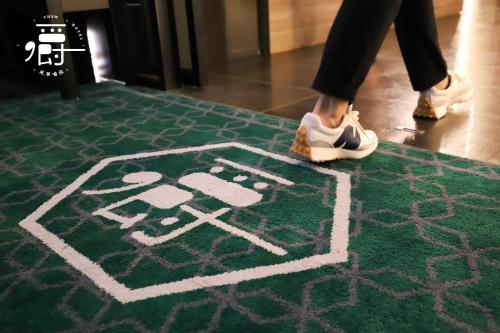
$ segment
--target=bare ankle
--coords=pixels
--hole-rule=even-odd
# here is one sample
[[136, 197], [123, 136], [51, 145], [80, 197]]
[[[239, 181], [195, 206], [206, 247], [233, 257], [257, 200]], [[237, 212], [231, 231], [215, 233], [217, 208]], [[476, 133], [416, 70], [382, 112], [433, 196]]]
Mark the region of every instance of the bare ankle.
[[434, 86], [435, 89], [442, 90], [446, 90], [449, 86], [451, 81], [449, 75], [447, 75], [444, 79]]
[[341, 123], [344, 116], [347, 110], [348, 105], [348, 101], [347, 101], [334, 97], [321, 94], [319, 97], [315, 107], [313, 113], [319, 116], [322, 122], [323, 126], [330, 128], [334, 128], [338, 127]]

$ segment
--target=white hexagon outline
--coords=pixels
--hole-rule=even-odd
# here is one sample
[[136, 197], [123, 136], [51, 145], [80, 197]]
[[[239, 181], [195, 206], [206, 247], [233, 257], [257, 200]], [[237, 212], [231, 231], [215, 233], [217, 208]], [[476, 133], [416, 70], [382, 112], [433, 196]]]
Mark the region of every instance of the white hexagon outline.
[[[106, 158], [102, 160], [88, 171], [81, 175], [72, 183], [51, 198], [18, 224], [39, 239], [76, 269], [85, 275], [99, 287], [123, 304], [160, 296], [191, 291], [207, 287], [220, 286], [285, 274], [319, 268], [324, 265], [348, 261], [348, 242], [351, 182], [349, 174], [322, 167], [244, 144], [236, 142], [227, 142], [193, 147], [172, 149]], [[215, 275], [191, 277], [178, 281], [149, 286], [135, 289], [131, 289], [120, 283], [104, 271], [102, 267], [77, 251], [63, 240], [43, 227], [36, 221], [61, 201], [74, 192], [84, 183], [112, 162], [202, 151], [232, 147], [238, 148], [275, 159], [287, 163], [302, 166], [320, 173], [337, 177], [336, 199], [334, 209], [329, 253], [307, 257], [279, 264], [260, 266]]]

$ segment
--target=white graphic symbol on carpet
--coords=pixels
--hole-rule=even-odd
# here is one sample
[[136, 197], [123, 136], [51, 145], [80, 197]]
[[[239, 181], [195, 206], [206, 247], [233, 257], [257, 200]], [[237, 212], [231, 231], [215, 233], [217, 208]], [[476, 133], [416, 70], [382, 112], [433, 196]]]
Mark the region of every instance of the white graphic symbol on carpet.
[[[160, 296], [231, 284], [314, 269], [348, 260], [349, 219], [351, 183], [349, 174], [315, 165], [237, 142], [220, 143], [119, 156], [106, 158], [81, 175], [73, 182], [54, 195], [18, 224], [36, 237], [102, 289], [122, 303], [134, 302]], [[278, 186], [292, 187], [298, 185], [280, 176], [242, 164], [221, 158], [215, 159], [216, 165], [205, 172], [200, 171], [182, 176], [175, 184], [161, 184], [162, 175], [157, 172], [139, 172], [128, 174], [122, 178], [123, 185], [116, 188], [86, 190], [81, 193], [90, 196], [99, 196], [99, 200], [106, 199], [108, 194], [124, 194], [124, 199], [97, 210], [94, 214], [120, 224], [123, 230], [131, 230], [135, 241], [149, 245], [160, 244], [203, 225], [211, 225], [228, 233], [246, 240], [256, 246], [276, 255], [279, 261], [213, 274], [197, 275], [167, 282], [132, 288], [121, 282], [85, 254], [80, 252], [67, 240], [47, 229], [42, 220], [48, 212], [63, 201], [72, 199], [72, 195], [84, 186], [89, 180], [112, 164], [133, 161], [137, 163], [145, 159], [184, 156], [189, 154], [216, 151], [223, 152], [230, 149], [265, 158], [281, 164], [284, 170], [299, 167], [296, 171], [300, 173], [289, 176], [302, 178], [310, 174], [316, 174], [329, 179], [335, 179], [335, 203], [332, 211], [329, 252], [295, 256], [269, 242], [221, 220], [228, 217], [230, 211], [266, 202], [269, 193], [262, 191], [268, 188], [274, 189]], [[159, 227], [168, 227], [176, 230], [154, 238], [136, 230], [150, 219], [155, 222], [152, 212], [165, 212], [166, 216], [159, 219]], [[135, 202], [151, 206], [146, 212], [129, 216], [125, 213], [132, 207], [124, 207]], [[206, 196], [213, 205], [219, 202], [219, 207], [210, 212], [197, 209], [206, 200], [198, 200], [200, 194]], [[181, 214], [191, 215], [190, 223], [180, 220]], [[234, 177], [225, 176], [224, 170], [236, 171]], [[320, 223], [313, 218], [310, 223]], [[178, 212], [167, 211], [170, 207]]]
[[[186, 204], [194, 198], [193, 193], [168, 184], [163, 184], [96, 210], [93, 215], [103, 217], [113, 221], [121, 223], [121, 229], [127, 229], [144, 220], [149, 214], [141, 213], [131, 217], [119, 215], [112, 211], [136, 201], [140, 201], [158, 209], [170, 209], [178, 206], [181, 211], [191, 214], [196, 220], [168, 233], [168, 234], [154, 237], [146, 235], [143, 231], [136, 231], [131, 234], [132, 238], [139, 242], [148, 246], [153, 246], [167, 242], [192, 230], [206, 223], [212, 225], [236, 236], [241, 237], [254, 244], [276, 255], [282, 256], [287, 254], [287, 251], [262, 239], [257, 236], [222, 221], [217, 218], [232, 210], [228, 206], [211, 213], [204, 213]], [[241, 174], [233, 178], [233, 182], [227, 181], [214, 175], [224, 171], [224, 166], [215, 166], [210, 169], [210, 173], [196, 172], [182, 177], [178, 180], [179, 184], [214, 198], [232, 207], [247, 207], [262, 201], [263, 195], [255, 190], [247, 188], [238, 183], [248, 180], [248, 176]], [[137, 172], [125, 175], [122, 179], [123, 183], [130, 184], [121, 187], [101, 190], [92, 190], [82, 192], [88, 195], [98, 195], [122, 192], [150, 185], [160, 180], [163, 176], [157, 172]], [[279, 176], [238, 163], [217, 157], [216, 162], [238, 170], [250, 173], [286, 186], [290, 186], [294, 183]], [[163, 219], [160, 223], [165, 226], [173, 225], [178, 222], [178, 218], [170, 216]], [[258, 190], [266, 189], [270, 184], [260, 181], [253, 184], [254, 188]]]

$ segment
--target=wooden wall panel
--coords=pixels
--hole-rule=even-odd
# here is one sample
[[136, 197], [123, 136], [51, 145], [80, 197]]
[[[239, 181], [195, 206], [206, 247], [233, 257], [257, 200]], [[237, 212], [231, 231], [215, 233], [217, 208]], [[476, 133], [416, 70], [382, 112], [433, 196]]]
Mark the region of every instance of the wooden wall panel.
[[[281, 52], [312, 45], [324, 43], [342, 1], [340, 0], [269, 0], [269, 19], [270, 35], [271, 53]], [[457, 14], [462, 7], [462, 0], [434, 0], [436, 15], [440, 17]]]
[[105, 9], [109, 8], [109, 0], [61, 0], [62, 7], [64, 12], [84, 11], [89, 10]]
[[269, 0], [269, 16], [270, 38], [271, 53], [275, 53], [303, 47], [318, 44], [324, 42], [331, 27], [334, 18], [340, 6], [341, 0]]
[[435, 11], [437, 17], [442, 17], [454, 15], [459, 14], [463, 6], [463, 0], [434, 0]]

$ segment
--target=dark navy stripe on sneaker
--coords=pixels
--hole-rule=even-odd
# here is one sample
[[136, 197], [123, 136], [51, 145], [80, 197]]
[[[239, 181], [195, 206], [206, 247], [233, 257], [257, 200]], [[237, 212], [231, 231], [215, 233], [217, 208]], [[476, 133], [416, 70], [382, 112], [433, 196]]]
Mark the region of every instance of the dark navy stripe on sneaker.
[[347, 126], [342, 134], [333, 145], [335, 149], [336, 148], [339, 148], [351, 150], [356, 150], [360, 145], [361, 141], [361, 137], [359, 133], [360, 132], [356, 130], [351, 126]]

